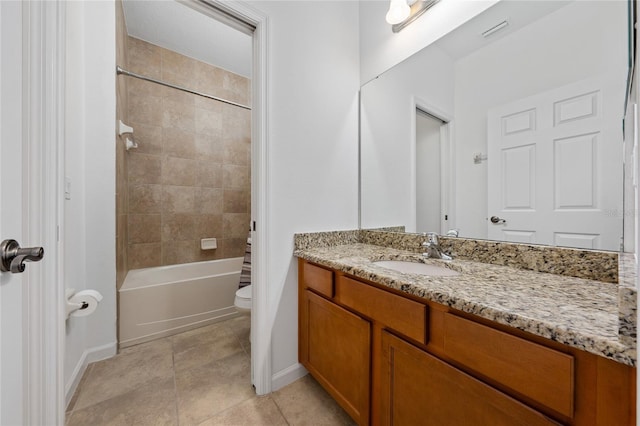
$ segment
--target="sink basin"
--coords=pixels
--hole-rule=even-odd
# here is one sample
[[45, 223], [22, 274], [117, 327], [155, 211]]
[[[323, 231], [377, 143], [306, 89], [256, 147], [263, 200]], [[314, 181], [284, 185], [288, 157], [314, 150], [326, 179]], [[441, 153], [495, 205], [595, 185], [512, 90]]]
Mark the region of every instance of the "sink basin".
[[418, 274], [430, 276], [456, 276], [461, 274], [459, 272], [445, 267], [436, 265], [405, 261], [389, 260], [380, 261], [372, 262], [377, 266], [389, 269], [404, 273]]

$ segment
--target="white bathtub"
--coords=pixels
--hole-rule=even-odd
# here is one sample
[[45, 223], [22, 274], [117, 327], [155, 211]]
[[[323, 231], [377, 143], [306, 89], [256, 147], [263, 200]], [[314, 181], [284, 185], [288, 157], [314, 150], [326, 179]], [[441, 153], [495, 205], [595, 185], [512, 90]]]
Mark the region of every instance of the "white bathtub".
[[235, 293], [238, 289], [243, 257], [149, 268], [129, 271], [119, 292], [119, 346], [124, 347], [170, 335], [233, 317], [238, 315], [234, 305]]

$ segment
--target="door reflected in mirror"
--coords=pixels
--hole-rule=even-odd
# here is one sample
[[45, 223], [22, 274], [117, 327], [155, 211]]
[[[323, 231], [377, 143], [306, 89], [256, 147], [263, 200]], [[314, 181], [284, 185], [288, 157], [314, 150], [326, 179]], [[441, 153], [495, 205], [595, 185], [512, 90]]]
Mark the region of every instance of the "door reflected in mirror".
[[[623, 161], [625, 154], [623, 123], [625, 111], [629, 57], [626, 1], [501, 1], [461, 27], [364, 85], [361, 91], [361, 228], [404, 225], [408, 232], [445, 232], [456, 227], [461, 237], [610, 250], [620, 250], [623, 232], [625, 214]], [[506, 20], [507, 24], [485, 37], [483, 33]], [[493, 215], [501, 219], [496, 224], [489, 220]]]

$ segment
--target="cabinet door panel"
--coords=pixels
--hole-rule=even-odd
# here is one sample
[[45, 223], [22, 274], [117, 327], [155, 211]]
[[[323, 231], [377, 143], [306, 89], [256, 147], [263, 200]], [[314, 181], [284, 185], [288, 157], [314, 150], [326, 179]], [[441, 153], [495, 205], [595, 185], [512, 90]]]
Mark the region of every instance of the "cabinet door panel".
[[382, 425], [431, 425], [446, 426], [473, 425], [512, 426], [517, 425], [528, 426], [557, 424], [550, 419], [504, 394], [460, 371], [427, 353], [385, 332], [382, 337], [382, 373], [381, 377], [382, 401]]
[[565, 416], [572, 418], [574, 409], [574, 357], [557, 351], [451, 314], [445, 314], [444, 331], [444, 347], [446, 354], [456, 361], [514, 390], [535, 400]]
[[301, 359], [302, 363], [321, 384], [359, 424], [368, 424], [369, 414], [370, 364], [370, 323], [309, 291], [305, 291], [307, 321], [303, 322], [307, 330], [303, 330], [306, 359]]

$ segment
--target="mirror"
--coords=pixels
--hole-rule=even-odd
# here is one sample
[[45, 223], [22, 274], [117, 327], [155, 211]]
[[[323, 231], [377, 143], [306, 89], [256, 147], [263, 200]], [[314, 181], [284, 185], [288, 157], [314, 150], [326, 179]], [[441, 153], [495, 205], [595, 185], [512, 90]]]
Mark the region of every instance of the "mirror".
[[361, 197], [360, 226], [365, 229], [404, 225], [407, 232], [435, 231], [444, 234], [450, 229], [458, 229], [460, 237], [620, 251], [623, 232], [624, 205], [623, 188], [623, 125], [629, 67], [627, 2], [618, 1], [503, 1], [361, 87]]

